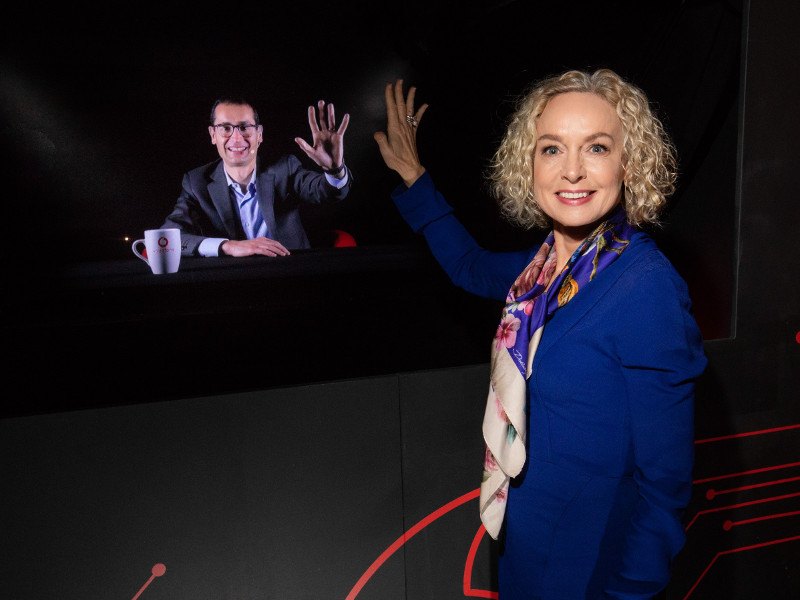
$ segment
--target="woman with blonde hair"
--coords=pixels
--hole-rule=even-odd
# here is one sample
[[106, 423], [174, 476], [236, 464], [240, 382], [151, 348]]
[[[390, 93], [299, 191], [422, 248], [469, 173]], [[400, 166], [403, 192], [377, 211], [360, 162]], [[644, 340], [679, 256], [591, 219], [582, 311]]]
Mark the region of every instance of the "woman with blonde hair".
[[701, 337], [694, 319], [685, 283], [641, 226], [656, 223], [675, 184], [675, 159], [672, 145], [643, 92], [606, 68], [590, 73], [573, 70], [538, 82], [522, 97], [492, 162], [490, 180], [502, 213], [518, 226], [550, 230], [541, 246], [519, 252], [492, 252], [480, 247], [460, 223], [419, 160], [415, 134], [428, 105], [415, 109], [415, 87], [404, 94], [402, 79], [386, 86], [387, 131], [374, 134], [384, 162], [404, 180], [391, 197], [413, 230], [424, 235], [432, 252], [454, 283], [471, 292], [506, 301], [491, 349], [489, 390], [482, 428], [486, 444], [479, 514], [490, 536], [501, 541], [498, 574], [501, 599], [651, 598], [668, 584], [671, 562], [686, 540], [680, 518], [692, 492], [694, 383], [706, 366]]

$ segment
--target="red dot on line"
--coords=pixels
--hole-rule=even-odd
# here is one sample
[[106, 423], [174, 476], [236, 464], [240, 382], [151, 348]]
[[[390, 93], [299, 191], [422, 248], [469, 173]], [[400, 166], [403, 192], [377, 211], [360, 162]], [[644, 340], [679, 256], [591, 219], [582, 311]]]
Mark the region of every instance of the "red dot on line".
[[799, 330], [796, 334], [796, 335], [795, 339], [798, 344], [800, 344], [800, 332]]
[[151, 571], [154, 576], [158, 577], [162, 576], [166, 572], [166, 568], [164, 564], [160, 563], [156, 563], [152, 568]]
[[725, 531], [729, 531], [733, 526], [733, 524], [731, 520], [726, 520], [723, 524], [723, 528]]

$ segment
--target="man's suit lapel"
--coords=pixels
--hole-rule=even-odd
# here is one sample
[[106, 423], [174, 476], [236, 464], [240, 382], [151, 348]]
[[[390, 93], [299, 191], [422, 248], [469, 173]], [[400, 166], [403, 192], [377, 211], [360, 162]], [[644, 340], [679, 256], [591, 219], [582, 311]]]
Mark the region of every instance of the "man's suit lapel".
[[220, 160], [218, 165], [214, 170], [207, 188], [210, 197], [223, 223], [227, 236], [238, 240], [246, 238], [238, 214], [238, 207], [234, 206], [234, 201], [231, 196], [224, 170], [224, 163]]
[[274, 201], [275, 179], [275, 174], [265, 171], [257, 175], [256, 182], [260, 207], [262, 214], [268, 229], [269, 235], [274, 239], [280, 238], [277, 227], [274, 209]]

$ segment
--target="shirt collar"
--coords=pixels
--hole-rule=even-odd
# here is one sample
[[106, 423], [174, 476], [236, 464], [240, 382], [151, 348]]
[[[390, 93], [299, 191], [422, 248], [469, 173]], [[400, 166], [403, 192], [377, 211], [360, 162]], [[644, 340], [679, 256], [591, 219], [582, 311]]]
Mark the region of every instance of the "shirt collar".
[[[241, 193], [241, 189], [238, 183], [231, 178], [227, 172], [227, 170], [224, 170], [225, 176], [229, 187], [232, 186], [235, 192], [240, 195], [245, 195]], [[256, 169], [254, 168], [247, 186], [247, 190], [249, 191], [253, 190], [254, 185], [256, 177]]]

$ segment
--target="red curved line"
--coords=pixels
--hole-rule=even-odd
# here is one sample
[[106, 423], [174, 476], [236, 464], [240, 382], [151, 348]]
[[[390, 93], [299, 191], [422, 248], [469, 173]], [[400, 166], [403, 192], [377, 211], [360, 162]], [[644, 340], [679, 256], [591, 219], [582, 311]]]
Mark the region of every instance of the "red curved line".
[[783, 500], [789, 498], [800, 496], [800, 492], [794, 493], [771, 497], [750, 501], [729, 505], [707, 509], [700, 511], [698, 511], [685, 528], [685, 532], [690, 528], [701, 515], [748, 506]]
[[433, 522], [459, 506], [480, 496], [480, 487], [449, 502], [422, 519], [393, 542], [367, 569], [362, 575], [353, 587], [347, 596], [345, 600], [354, 600], [364, 586], [374, 574], [386, 561], [390, 557], [410, 539]]
[[800, 462], [795, 462], [793, 463], [788, 463], [780, 465], [776, 465], [729, 474], [693, 480], [693, 484], [697, 485], [698, 484], [739, 476], [765, 472], [800, 466]]
[[729, 528], [737, 526], [745, 525], [774, 519], [783, 518], [800, 515], [800, 511], [791, 511], [789, 512], [774, 514], [742, 520], [736, 521], [731, 521]]
[[485, 526], [481, 524], [476, 533], [471, 544], [465, 565], [463, 577], [463, 592], [466, 597], [473, 597], [495, 599], [499, 598], [498, 592], [493, 592], [488, 590], [476, 589], [472, 588], [471, 581], [475, 557], [481, 540], [486, 532]]
[[139, 590], [133, 597], [132, 600], [137, 600], [145, 590], [152, 582], [155, 578], [155, 574], [154, 574], [149, 577], [149, 578], [143, 585]]
[[696, 588], [720, 556], [751, 550], [786, 542], [800, 540], [800, 535], [787, 538], [779, 539], [743, 547], [735, 548], [719, 552], [716, 554], [684, 597], [683, 600], [687, 600], [692, 594]]
[[750, 485], [724, 489], [722, 490], [713, 490], [713, 496], [755, 489], [797, 481], [800, 481], [800, 476], [796, 477], [774, 480]]
[[737, 438], [740, 438], [778, 432], [800, 428], [800, 423], [791, 425], [740, 433], [697, 440], [695, 440], [694, 444], [701, 444]]

